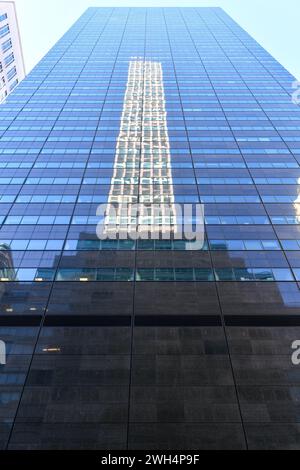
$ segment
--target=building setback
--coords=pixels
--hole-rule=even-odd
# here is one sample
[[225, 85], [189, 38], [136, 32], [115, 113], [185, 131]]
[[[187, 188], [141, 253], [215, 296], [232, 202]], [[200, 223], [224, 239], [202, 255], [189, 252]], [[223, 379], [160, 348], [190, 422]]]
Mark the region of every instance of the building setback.
[[[261, 449], [300, 449], [299, 399], [300, 367], [292, 364], [292, 343], [300, 338], [300, 207], [299, 203], [300, 109], [292, 100], [294, 78], [220, 8], [89, 8], [0, 107], [0, 264], [0, 340], [6, 343], [7, 363], [0, 366], [0, 447], [4, 449]], [[169, 204], [171, 217], [178, 217], [178, 204], [205, 204], [205, 244], [200, 247], [172, 233], [165, 240], [98, 239], [98, 206], [105, 203], [117, 209], [123, 204]], [[130, 208], [128, 215], [133, 225], [137, 222]]]
[[0, 1], [0, 103], [4, 101], [8, 94], [13, 91], [18, 84], [25, 76], [25, 69], [23, 57], [21, 41], [19, 31], [15, 6], [14, 2]]

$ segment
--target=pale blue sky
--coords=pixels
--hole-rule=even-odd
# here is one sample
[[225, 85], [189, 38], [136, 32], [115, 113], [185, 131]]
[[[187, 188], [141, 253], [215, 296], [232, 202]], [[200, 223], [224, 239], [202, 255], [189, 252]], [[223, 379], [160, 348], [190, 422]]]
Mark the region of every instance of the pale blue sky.
[[35, 65], [84, 11], [89, 6], [192, 6], [220, 6], [229, 14], [294, 75], [300, 80], [300, 0], [200, 0], [194, 1], [185, 0], [177, 1], [173, 0], [167, 1], [160, 0], [140, 1], [125, 0], [121, 1], [112, 0], [108, 1], [98, 0], [15, 0], [18, 12], [27, 72]]

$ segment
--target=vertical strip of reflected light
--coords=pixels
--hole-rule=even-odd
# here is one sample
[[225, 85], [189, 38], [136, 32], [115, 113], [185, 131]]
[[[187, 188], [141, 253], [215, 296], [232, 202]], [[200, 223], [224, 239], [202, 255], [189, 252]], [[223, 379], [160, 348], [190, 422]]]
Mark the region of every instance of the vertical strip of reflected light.
[[129, 65], [128, 77], [121, 120], [120, 132], [117, 141], [113, 175], [108, 198], [108, 204], [121, 204], [137, 202], [138, 192], [137, 184], [139, 179], [139, 171], [141, 143], [142, 117], [143, 113], [143, 62], [137, 61], [131, 61]]
[[[168, 226], [173, 223], [176, 213], [174, 204], [175, 200], [172, 175], [170, 147], [168, 132], [162, 67], [160, 62], [134, 60], [130, 62], [119, 135], [117, 141], [113, 175], [108, 198], [107, 219], [105, 223], [106, 231], [110, 231], [109, 226], [116, 224], [124, 225], [137, 223], [130, 211], [130, 205], [126, 215], [122, 211], [122, 205], [138, 203], [138, 197], [140, 204], [149, 205], [148, 216], [138, 220], [142, 224]], [[153, 204], [161, 204], [161, 212], [159, 217], [150, 209]], [[110, 213], [115, 213], [110, 209], [118, 207], [115, 221], [110, 217]]]

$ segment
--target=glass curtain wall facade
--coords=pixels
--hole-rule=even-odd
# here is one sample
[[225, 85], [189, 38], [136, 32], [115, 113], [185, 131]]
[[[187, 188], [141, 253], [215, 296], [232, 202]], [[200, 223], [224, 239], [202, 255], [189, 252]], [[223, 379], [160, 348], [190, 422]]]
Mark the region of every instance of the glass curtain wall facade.
[[[6, 343], [7, 363], [0, 366], [0, 447], [6, 449], [235, 449], [300, 448], [299, 398], [300, 369], [291, 362], [291, 343], [300, 338], [300, 206], [299, 202], [300, 108], [291, 101], [293, 77], [220, 8], [89, 8], [0, 107], [0, 313], [0, 339]], [[205, 245], [197, 250], [183, 240], [98, 240], [96, 208], [101, 204], [124, 202], [205, 204]]]

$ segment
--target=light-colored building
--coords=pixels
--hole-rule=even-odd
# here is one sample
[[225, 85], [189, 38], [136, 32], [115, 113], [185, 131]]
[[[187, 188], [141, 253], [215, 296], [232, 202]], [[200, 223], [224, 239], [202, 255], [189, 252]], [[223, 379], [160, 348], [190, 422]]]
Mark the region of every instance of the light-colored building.
[[25, 76], [25, 69], [22, 49], [18, 24], [15, 5], [14, 2], [4, 2], [0, 1], [0, 104], [18, 84]]

